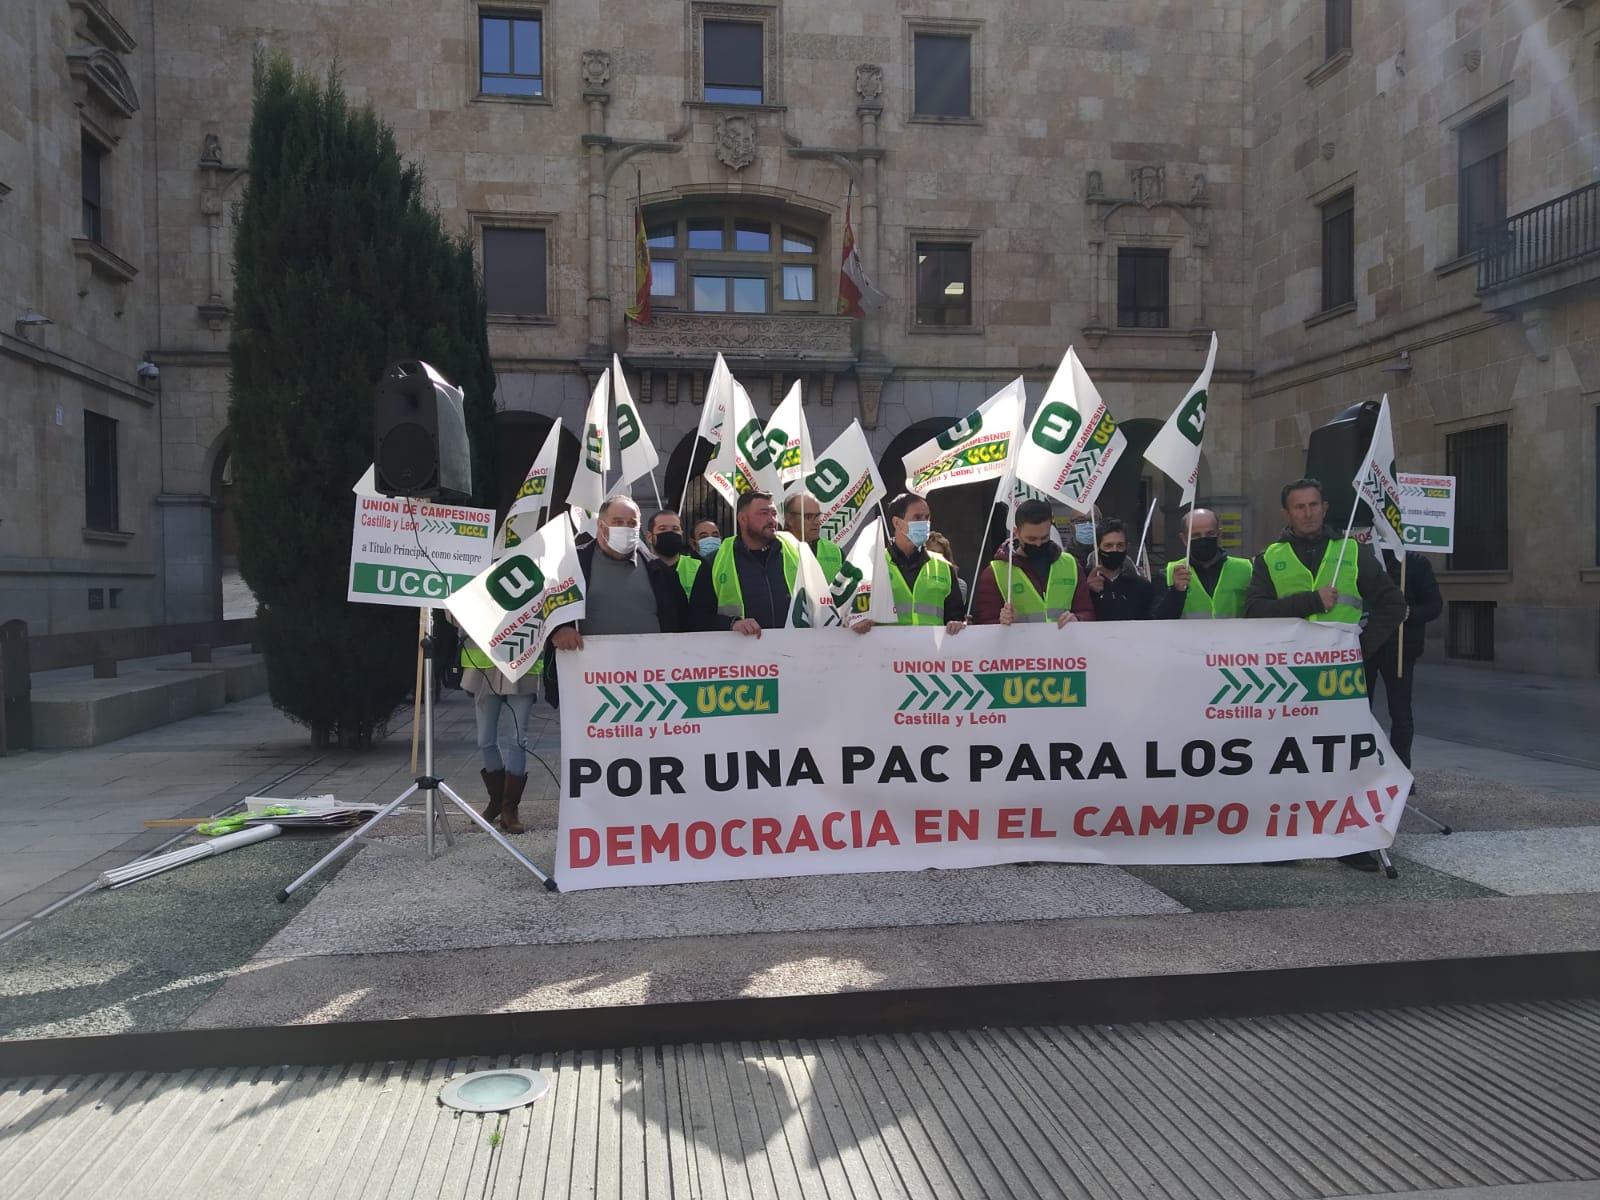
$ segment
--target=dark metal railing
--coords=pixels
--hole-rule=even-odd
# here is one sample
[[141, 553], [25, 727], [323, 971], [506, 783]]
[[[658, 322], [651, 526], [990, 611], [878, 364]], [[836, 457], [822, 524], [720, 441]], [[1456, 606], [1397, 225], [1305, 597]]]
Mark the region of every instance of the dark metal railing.
[[1481, 292], [1600, 253], [1600, 182], [1596, 182], [1507, 218], [1503, 230], [1497, 231], [1479, 255], [1477, 288]]

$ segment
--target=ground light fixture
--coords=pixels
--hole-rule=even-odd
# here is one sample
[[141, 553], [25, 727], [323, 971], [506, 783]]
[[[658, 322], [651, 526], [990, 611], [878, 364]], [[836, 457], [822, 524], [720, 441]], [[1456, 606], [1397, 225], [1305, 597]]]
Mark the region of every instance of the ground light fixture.
[[470, 1073], [450, 1081], [441, 1088], [438, 1099], [441, 1104], [461, 1111], [480, 1113], [501, 1112], [534, 1103], [547, 1093], [550, 1085], [547, 1077], [538, 1071], [518, 1068], [500, 1068]]

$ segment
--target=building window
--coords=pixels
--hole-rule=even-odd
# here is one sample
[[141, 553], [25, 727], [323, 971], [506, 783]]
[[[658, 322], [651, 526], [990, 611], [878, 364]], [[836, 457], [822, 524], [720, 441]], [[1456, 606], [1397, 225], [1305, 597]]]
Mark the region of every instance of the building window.
[[81, 135], [82, 237], [100, 245], [104, 241], [103, 181], [106, 151], [86, 133]]
[[85, 410], [84, 415], [85, 462], [85, 527], [91, 530], [113, 532], [119, 529], [118, 492], [117, 421], [97, 413]]
[[667, 211], [646, 215], [646, 236], [652, 262], [652, 297], [664, 308], [679, 307], [702, 312], [762, 313], [817, 311], [819, 233], [798, 227], [783, 217], [749, 213], [692, 213]]
[[1494, 636], [1496, 603], [1492, 601], [1451, 601], [1448, 607], [1446, 648], [1448, 657], [1477, 661], [1494, 662]]
[[1330, 59], [1343, 52], [1351, 49], [1353, 28], [1351, 0], [1325, 0], [1325, 59]]
[[919, 242], [915, 246], [916, 274], [916, 296], [915, 323], [919, 326], [973, 326], [972, 283], [972, 245], [968, 243]]
[[1456, 477], [1457, 505], [1453, 553], [1446, 558], [1448, 570], [1509, 570], [1508, 535], [1508, 426], [1498, 424], [1446, 435], [1446, 472]]
[[484, 227], [482, 231], [484, 285], [488, 312], [493, 316], [522, 317], [543, 317], [549, 314], [547, 291], [547, 231], [542, 228], [518, 228]]
[[913, 114], [924, 117], [969, 118], [973, 116], [972, 91], [972, 37], [964, 34], [917, 32], [913, 35], [914, 80], [913, 89]]
[[1169, 251], [1165, 249], [1145, 249], [1119, 248], [1117, 256], [1118, 280], [1118, 326], [1128, 328], [1163, 329], [1169, 326]]
[[764, 54], [765, 28], [761, 22], [705, 19], [702, 25], [703, 47], [703, 100], [707, 102], [737, 104], [762, 104], [765, 100], [764, 77]]
[[1492, 246], [1504, 231], [1507, 212], [1507, 107], [1502, 105], [1464, 125], [1458, 133], [1458, 254], [1467, 255]]
[[1354, 301], [1354, 234], [1353, 191], [1347, 191], [1321, 205], [1322, 249], [1322, 310], [1326, 311]]
[[480, 94], [519, 97], [540, 97], [544, 94], [542, 69], [543, 27], [542, 16], [535, 12], [486, 12], [479, 14]]

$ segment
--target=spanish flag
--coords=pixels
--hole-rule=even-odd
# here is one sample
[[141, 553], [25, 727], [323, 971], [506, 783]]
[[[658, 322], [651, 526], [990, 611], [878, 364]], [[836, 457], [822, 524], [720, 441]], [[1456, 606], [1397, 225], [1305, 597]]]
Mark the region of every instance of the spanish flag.
[[635, 267], [636, 281], [636, 296], [634, 305], [626, 310], [625, 317], [641, 325], [651, 324], [650, 304], [652, 285], [652, 274], [647, 235], [641, 208], [636, 207]]

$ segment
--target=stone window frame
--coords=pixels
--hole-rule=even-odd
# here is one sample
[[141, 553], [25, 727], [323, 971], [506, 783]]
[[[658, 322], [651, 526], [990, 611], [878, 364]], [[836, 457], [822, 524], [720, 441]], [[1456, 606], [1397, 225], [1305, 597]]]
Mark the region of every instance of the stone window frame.
[[545, 311], [541, 314], [528, 314], [487, 311], [486, 320], [491, 325], [547, 326], [556, 324], [558, 316], [555, 286], [555, 230], [558, 214], [487, 211], [474, 210], [469, 213], [475, 257], [481, 278], [484, 271], [484, 233], [485, 229], [540, 230], [545, 234]]
[[[706, 315], [831, 315], [825, 289], [829, 231], [827, 219], [811, 210], [738, 203], [736, 198], [719, 202], [701, 198], [648, 207], [643, 215], [647, 232], [669, 220], [675, 225], [678, 244], [671, 248], [652, 248], [652, 262], [671, 261], [676, 264], [676, 289], [672, 295], [652, 294], [652, 306], [667, 311]], [[696, 267], [725, 266], [729, 276], [762, 277], [769, 283], [769, 304], [764, 314], [717, 313], [693, 308], [690, 280]], [[776, 229], [775, 246], [766, 252], [692, 250], [687, 243], [687, 223], [690, 219], [721, 219], [726, 230], [742, 220], [769, 224]], [[784, 265], [807, 265], [814, 268], [814, 301], [784, 301], [781, 295]], [[783, 250], [784, 229], [791, 228], [815, 240], [816, 249], [808, 254]]]
[[[739, 0], [735, 2], [720, 0], [690, 0], [686, 12], [687, 71], [685, 92], [688, 104], [733, 112], [786, 111], [783, 99], [782, 44], [782, 0]], [[706, 100], [704, 93], [704, 21], [708, 19], [760, 24], [763, 30], [763, 100], [758, 104]]]
[[[968, 228], [943, 228], [918, 226], [905, 229], [907, 273], [905, 330], [907, 334], [927, 336], [954, 335], [980, 335], [984, 333], [983, 306], [987, 293], [982, 283], [983, 270], [982, 230]], [[970, 283], [972, 293], [970, 299], [971, 323], [966, 325], [925, 325], [917, 323], [917, 250], [920, 242], [953, 244], [962, 243], [968, 244], [971, 264]]]
[[[467, 95], [472, 103], [505, 104], [517, 106], [555, 107], [554, 55], [552, 51], [553, 25], [551, 0], [474, 0], [468, 7], [467, 54], [468, 64]], [[522, 17], [537, 16], [540, 22], [541, 81], [542, 91], [537, 97], [482, 92], [481, 20], [486, 16]]]
[[[984, 122], [983, 20], [942, 19], [927, 17], [910, 17], [905, 20], [904, 39], [906, 69], [904, 88], [904, 119], [907, 124], [982, 126]], [[970, 44], [969, 66], [970, 82], [970, 114], [964, 117], [917, 113], [915, 92], [916, 36], [920, 34], [967, 37]]]
[[[1174, 252], [1183, 246], [1187, 240], [1186, 236], [1171, 234], [1118, 235], [1111, 245], [1110, 265], [1113, 319], [1109, 327], [1116, 335], [1168, 335], [1181, 326], [1175, 315], [1177, 311], [1173, 287], [1175, 266], [1181, 259]], [[1166, 253], [1167, 270], [1166, 291], [1166, 324], [1160, 327], [1121, 324], [1120, 254], [1122, 250], [1143, 251], [1161, 250]]]

